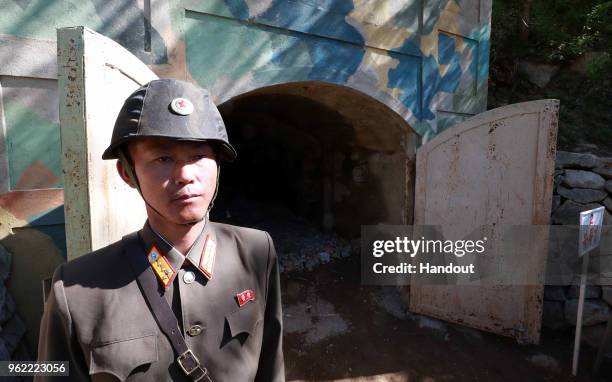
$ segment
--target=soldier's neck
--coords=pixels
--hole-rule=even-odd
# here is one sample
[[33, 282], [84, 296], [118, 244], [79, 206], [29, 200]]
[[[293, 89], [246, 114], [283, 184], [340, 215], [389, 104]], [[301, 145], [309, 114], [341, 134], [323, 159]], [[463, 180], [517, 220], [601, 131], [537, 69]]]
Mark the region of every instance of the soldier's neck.
[[189, 250], [202, 231], [205, 221], [205, 219], [193, 225], [181, 225], [166, 221], [165, 219], [159, 219], [149, 215], [149, 223], [155, 232], [162, 235], [169, 243], [183, 255], [187, 254]]

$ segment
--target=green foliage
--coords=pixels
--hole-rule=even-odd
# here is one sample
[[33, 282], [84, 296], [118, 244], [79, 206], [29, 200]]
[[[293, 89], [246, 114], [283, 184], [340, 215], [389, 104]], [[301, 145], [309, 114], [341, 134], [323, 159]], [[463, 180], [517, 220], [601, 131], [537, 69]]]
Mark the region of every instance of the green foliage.
[[[519, 12], [521, 0], [493, 0], [493, 8], [491, 32], [491, 55], [489, 83], [489, 97], [490, 107], [540, 98], [556, 98], [561, 100], [558, 142], [560, 147], [568, 148], [577, 143], [594, 143], [612, 153], [612, 69], [612, 0], [533, 0], [529, 23], [529, 38], [525, 41], [519, 37]], [[517, 62], [523, 60], [560, 65], [560, 71], [543, 90], [532, 84], [517, 70]], [[571, 68], [578, 58], [587, 64], [585, 76]]]
[[609, 74], [612, 69], [612, 59], [609, 52], [602, 52], [594, 57], [587, 65], [586, 72], [588, 78], [594, 81], [597, 81], [602, 79], [609, 75]]
[[[507, 53], [513, 56], [526, 56], [541, 62], [556, 63], [566, 62], [589, 51], [600, 51], [612, 53], [612, 0], [534, 0], [531, 9], [529, 24], [529, 41], [521, 41], [518, 37], [519, 16], [518, 12], [520, 0], [494, 0], [492, 21], [493, 43], [501, 44]], [[495, 29], [502, 32], [495, 35]]]

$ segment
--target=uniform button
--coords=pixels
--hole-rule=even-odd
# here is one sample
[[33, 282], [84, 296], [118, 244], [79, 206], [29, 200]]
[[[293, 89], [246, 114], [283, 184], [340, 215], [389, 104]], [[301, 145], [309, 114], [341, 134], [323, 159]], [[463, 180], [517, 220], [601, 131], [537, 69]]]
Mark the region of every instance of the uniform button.
[[191, 283], [195, 280], [195, 276], [194, 272], [190, 271], [186, 271], [183, 276], [183, 280], [186, 284], [190, 284]]
[[196, 325], [191, 326], [188, 331], [188, 334], [193, 337], [200, 335], [204, 330], [203, 326], [199, 325], [196, 324]]

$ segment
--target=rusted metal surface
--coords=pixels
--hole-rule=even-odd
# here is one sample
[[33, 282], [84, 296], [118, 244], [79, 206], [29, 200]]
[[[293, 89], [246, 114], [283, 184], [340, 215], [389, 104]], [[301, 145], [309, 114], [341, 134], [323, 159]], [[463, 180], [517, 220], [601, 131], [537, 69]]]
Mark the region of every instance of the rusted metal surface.
[[[512, 105], [486, 112], [464, 122], [441, 134], [417, 150], [417, 173], [415, 199], [415, 225], [442, 225], [450, 227], [449, 234], [459, 238], [483, 225], [494, 227], [488, 235], [493, 249], [500, 240], [501, 225], [534, 225], [549, 224], [557, 126], [558, 100], [542, 100]], [[410, 307], [412, 311], [515, 338], [521, 342], [538, 343], [540, 332], [543, 286], [432, 286], [418, 285], [418, 281], [411, 286]], [[546, 255], [546, 231], [538, 232], [528, 270], [535, 275], [543, 275]]]
[[101, 154], [110, 141], [114, 121], [126, 97], [139, 86], [157, 77], [148, 67], [126, 50], [111, 40], [83, 27], [58, 29], [58, 63], [63, 166], [65, 173], [65, 212], [68, 259], [74, 258], [118, 240], [123, 235], [140, 227], [146, 217], [144, 206], [137, 192], [125, 185], [116, 172], [114, 161], [102, 161]]

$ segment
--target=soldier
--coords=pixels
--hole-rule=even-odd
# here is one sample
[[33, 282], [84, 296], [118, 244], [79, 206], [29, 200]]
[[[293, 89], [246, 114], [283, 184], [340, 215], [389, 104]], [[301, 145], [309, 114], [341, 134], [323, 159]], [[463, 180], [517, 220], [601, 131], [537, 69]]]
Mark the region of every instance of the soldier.
[[285, 381], [282, 347], [282, 320], [278, 264], [273, 242], [267, 232], [208, 221], [208, 214], [217, 193], [220, 161], [234, 161], [236, 152], [229, 142], [224, 124], [208, 92], [189, 83], [165, 79], [150, 82], [129, 96], [118, 116], [110, 145], [103, 154], [102, 159], [117, 159], [117, 170], [124, 181], [139, 191], [146, 205], [147, 220], [141, 230], [101, 249], [59, 266], [55, 271], [41, 323], [38, 360], [69, 361], [70, 380], [187, 381]]

